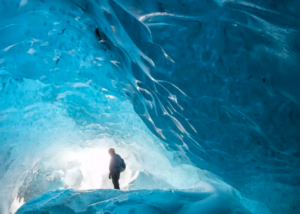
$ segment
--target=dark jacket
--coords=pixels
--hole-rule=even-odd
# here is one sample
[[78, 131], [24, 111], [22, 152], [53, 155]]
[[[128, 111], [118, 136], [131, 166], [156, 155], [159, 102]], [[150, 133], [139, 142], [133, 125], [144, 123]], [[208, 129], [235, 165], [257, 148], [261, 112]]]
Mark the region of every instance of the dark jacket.
[[122, 166], [123, 164], [123, 159], [117, 154], [115, 154], [115, 155], [111, 157], [109, 169], [111, 174], [116, 172], [120, 172], [124, 171], [124, 167]]

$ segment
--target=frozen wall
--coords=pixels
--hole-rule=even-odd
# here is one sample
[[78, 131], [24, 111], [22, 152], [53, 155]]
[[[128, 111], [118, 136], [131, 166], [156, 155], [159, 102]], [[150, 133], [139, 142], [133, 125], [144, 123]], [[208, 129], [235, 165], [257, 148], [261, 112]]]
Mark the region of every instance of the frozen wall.
[[244, 204], [252, 212], [265, 213], [266, 208], [277, 214], [299, 213], [299, 173], [300, 136], [298, 132], [300, 124], [299, 99], [299, 17], [298, 12], [300, 5], [297, 1], [200, 1], [188, 0], [168, 1], [56, 0], [52, 1], [26, 0], [0, 0], [0, 163], [1, 213], [8, 213], [12, 202], [17, 203], [19, 197], [26, 201], [50, 189], [65, 188], [87, 189], [92, 188], [111, 188], [106, 180], [107, 172], [102, 169], [107, 162], [106, 149], [112, 146], [117, 147], [130, 165], [122, 185], [128, 189], [153, 188], [191, 188], [202, 180], [218, 180], [211, 172], [238, 190]]

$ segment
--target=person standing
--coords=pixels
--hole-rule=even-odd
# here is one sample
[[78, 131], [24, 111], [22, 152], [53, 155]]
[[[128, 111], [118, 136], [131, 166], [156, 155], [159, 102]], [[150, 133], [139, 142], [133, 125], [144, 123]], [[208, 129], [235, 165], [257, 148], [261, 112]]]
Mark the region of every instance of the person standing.
[[109, 174], [109, 179], [112, 179], [112, 182], [114, 186], [114, 189], [120, 189], [119, 185], [120, 173], [124, 171], [126, 168], [126, 166], [124, 161], [121, 157], [121, 156], [115, 153], [115, 149], [114, 148], [110, 148], [109, 151], [108, 151], [111, 157], [109, 168], [110, 173]]

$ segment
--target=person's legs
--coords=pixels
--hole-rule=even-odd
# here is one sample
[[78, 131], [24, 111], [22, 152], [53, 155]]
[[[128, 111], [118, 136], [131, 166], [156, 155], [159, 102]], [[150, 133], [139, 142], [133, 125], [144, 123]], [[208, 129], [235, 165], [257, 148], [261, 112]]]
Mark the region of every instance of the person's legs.
[[116, 172], [112, 174], [112, 180], [114, 187], [114, 189], [120, 189], [119, 184], [120, 172]]

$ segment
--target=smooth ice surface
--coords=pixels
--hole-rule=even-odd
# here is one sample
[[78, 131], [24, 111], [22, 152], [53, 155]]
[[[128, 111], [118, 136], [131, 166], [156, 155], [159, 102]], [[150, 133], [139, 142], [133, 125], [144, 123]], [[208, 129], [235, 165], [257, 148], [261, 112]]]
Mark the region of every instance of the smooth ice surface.
[[197, 191], [149, 190], [126, 191], [108, 190], [81, 191], [67, 190], [60, 190], [52, 191], [34, 198], [17, 211], [16, 214], [46, 213], [51, 214], [97, 214], [101, 213], [112, 214], [137, 214], [141, 213], [146, 214], [156, 214], [169, 213], [184, 214], [188, 213], [193, 214], [199, 213], [204, 214], [250, 214], [235, 198], [230, 192], [223, 192], [211, 186], [210, 190], [198, 192]]
[[300, 212], [300, 133], [300, 87], [300, 46], [299, 37], [300, 25], [299, 16], [300, 4], [298, 0], [280, 1], [243, 0], [237, 1], [223, 0], [44, 0], [0, 0], [0, 214], [11, 214], [23, 203], [50, 190], [71, 188], [78, 190], [111, 188], [111, 183], [107, 178], [107, 148], [114, 147], [124, 157], [128, 167], [121, 180], [121, 188], [129, 190], [166, 188], [171, 189], [192, 189], [202, 183], [213, 182], [230, 185], [242, 204], [253, 213], [296, 214]]

